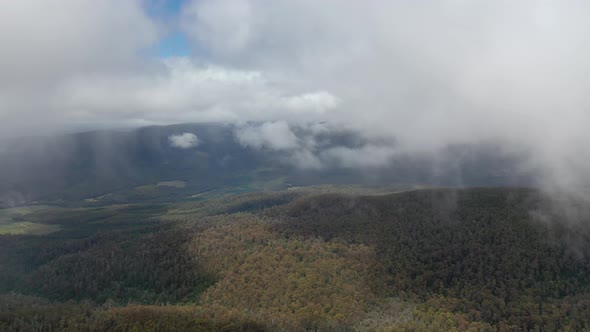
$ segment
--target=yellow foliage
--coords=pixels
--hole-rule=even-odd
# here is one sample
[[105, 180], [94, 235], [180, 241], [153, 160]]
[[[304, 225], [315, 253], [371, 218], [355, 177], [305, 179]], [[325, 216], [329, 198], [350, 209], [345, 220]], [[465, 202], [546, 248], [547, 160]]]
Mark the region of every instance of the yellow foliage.
[[374, 301], [375, 297], [368, 285], [368, 274], [375, 262], [373, 250], [365, 245], [351, 245], [314, 239], [290, 239], [282, 238], [272, 231], [268, 224], [255, 220], [246, 220], [234, 224], [211, 228], [197, 235], [191, 243], [190, 250], [203, 262], [207, 271], [218, 276], [222, 279], [204, 293], [200, 302], [204, 305], [217, 305], [228, 308], [234, 308], [269, 322], [273, 320], [289, 327], [315, 328], [321, 325], [325, 327], [349, 324], [363, 316], [369, 302]]

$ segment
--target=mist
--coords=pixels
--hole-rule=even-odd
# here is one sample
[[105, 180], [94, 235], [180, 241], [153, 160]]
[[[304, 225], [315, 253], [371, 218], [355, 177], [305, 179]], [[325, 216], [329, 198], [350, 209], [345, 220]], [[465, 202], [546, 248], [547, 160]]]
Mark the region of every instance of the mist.
[[[590, 5], [583, 1], [470, 1], [452, 0], [411, 3], [400, 1], [300, 1], [212, 0], [186, 1], [175, 19], [165, 19], [149, 14], [155, 4], [147, 1], [69, 1], [49, 2], [26, 0], [5, 2], [0, 5], [0, 37], [4, 54], [0, 70], [0, 132], [3, 139], [87, 130], [194, 122], [215, 122], [235, 124], [234, 137], [244, 148], [276, 154], [282, 162], [302, 168], [318, 170], [333, 166], [363, 170], [388, 167], [397, 156], [410, 154], [438, 159], [449, 146], [496, 146], [498, 153], [519, 158], [518, 169], [538, 174], [540, 186], [548, 190], [584, 192], [590, 183], [590, 153], [586, 146], [590, 141], [587, 85], [590, 79], [590, 47], [585, 40], [590, 31]], [[174, 30], [187, 35], [190, 54], [160, 58], [149, 51]], [[325, 139], [326, 133], [336, 134], [341, 131], [355, 132], [356, 142], [338, 145]], [[193, 137], [169, 138], [178, 148], [193, 147]]]

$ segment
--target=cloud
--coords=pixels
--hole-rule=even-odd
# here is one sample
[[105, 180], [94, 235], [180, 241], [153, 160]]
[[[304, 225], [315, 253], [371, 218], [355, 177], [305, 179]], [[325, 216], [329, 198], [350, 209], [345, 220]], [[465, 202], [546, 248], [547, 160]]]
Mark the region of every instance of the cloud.
[[67, 96], [67, 109], [74, 110], [85, 108], [92, 114], [118, 116], [132, 120], [140, 120], [150, 123], [216, 121], [238, 122], [277, 119], [295, 119], [300, 116], [320, 116], [336, 108], [337, 98], [326, 92], [305, 92], [300, 94], [289, 92], [280, 79], [272, 81], [260, 71], [232, 69], [211, 65], [201, 65], [185, 57], [162, 60], [160, 71], [122, 76], [113, 75], [89, 77], [70, 81], [63, 89], [62, 94]]
[[9, 80], [4, 74], [1, 87], [13, 86], [26, 87], [33, 85], [41, 86], [49, 84], [53, 80], [59, 79], [77, 73], [90, 73], [117, 68], [123, 70], [134, 65], [138, 51], [151, 46], [159, 38], [159, 28], [145, 13], [139, 0], [121, 2], [116, 0], [106, 0], [97, 2], [92, 0], [75, 0], [51, 1], [24, 0], [3, 2], [0, 6], [0, 38], [2, 42], [3, 60], [0, 64], [0, 72], [11, 75]]
[[[575, 0], [566, 4], [553, 1], [462, 1], [452, 0], [419, 2], [381, 1], [368, 3], [355, 1], [274, 1], [270, 4], [255, 0], [192, 1], [186, 13], [201, 12], [184, 25], [193, 40], [207, 50], [208, 57], [219, 63], [289, 76], [303, 85], [313, 84], [339, 98], [341, 104], [323, 119], [351, 126], [370, 137], [395, 138], [400, 149], [416, 151], [435, 151], [447, 145], [495, 141], [509, 150], [531, 150], [531, 167], [543, 167], [548, 186], [579, 187], [581, 179], [590, 180], [590, 157], [584, 151], [590, 136], [584, 125], [590, 120], [590, 97], [585, 91], [590, 82], [590, 76], [581, 74], [590, 70], [590, 49], [584, 38], [590, 31], [590, 4]], [[231, 25], [225, 27], [222, 19], [236, 3], [240, 9]], [[343, 159], [350, 151], [334, 150]], [[360, 158], [369, 148], [358, 150]]]
[[[2, 44], [2, 60], [0, 64], [0, 135], [19, 135], [24, 129], [40, 133], [77, 128], [83, 113], [88, 113], [87, 109], [71, 110], [66, 109], [68, 96], [63, 94], [62, 87], [67, 81], [95, 75], [123, 74], [131, 71], [140, 70], [141, 64], [137, 55], [155, 43], [160, 35], [159, 27], [145, 13], [139, 0], [133, 0], [121, 2], [114, 0], [96, 1], [84, 0], [44, 1], [25, 0], [21, 1], [3, 1], [0, 5], [0, 40]], [[92, 114], [103, 122], [116, 123], [121, 117], [108, 119], [108, 114]], [[83, 120], [90, 124], [93, 120], [90, 116]]]
[[[249, 22], [254, 14], [252, 6], [249, 1], [237, 1], [225, 1], [222, 3], [216, 3], [212, 1], [205, 1], [201, 2], [193, 1], [184, 9], [181, 23], [190, 36], [195, 39], [206, 44], [210, 48], [221, 54], [230, 54], [241, 52], [246, 45], [250, 43], [251, 39], [256, 37], [251, 34], [251, 28], [249, 24], [243, 24]], [[224, 24], [219, 24], [218, 20], [224, 21]]]
[[29, 132], [40, 134], [110, 127], [124, 127], [185, 122], [216, 121], [229, 122], [267, 120], [290, 120], [310, 114], [321, 115], [335, 109], [338, 98], [317, 87], [294, 87], [289, 78], [254, 69], [236, 68], [201, 59], [185, 57], [162, 59], [145, 56], [163, 34], [161, 23], [148, 16], [141, 0], [131, 0], [121, 4], [117, 1], [68, 0], [60, 2], [23, 0], [0, 3], [0, 37], [3, 47], [3, 60], [0, 65], [0, 137], [19, 136]]
[[235, 131], [235, 135], [238, 142], [244, 146], [259, 149], [282, 150], [291, 150], [299, 147], [299, 143], [297, 138], [291, 130], [286, 122], [282, 121], [276, 122], [267, 122], [260, 125], [251, 125], [240, 127]]
[[339, 167], [356, 168], [379, 167], [383, 167], [389, 165], [396, 154], [396, 149], [392, 146], [383, 146], [368, 144], [358, 148], [342, 147], [334, 147], [322, 152], [323, 159], [331, 160], [334, 165], [338, 165]]
[[340, 105], [340, 99], [325, 91], [320, 91], [315, 93], [307, 93], [300, 95], [283, 98], [284, 108], [291, 111], [304, 113], [310, 111], [322, 114], [330, 110], [335, 109]]
[[[590, 47], [586, 41], [590, 28], [590, 3], [583, 1], [522, 0], [476, 1], [451, 0], [410, 2], [406, 1], [286, 0], [193, 0], [183, 6], [179, 24], [190, 40], [193, 56], [161, 60], [145, 54], [162, 37], [162, 24], [146, 13], [141, 1], [85, 0], [43, 1], [23, 0], [0, 3], [0, 36], [4, 56], [0, 68], [0, 136], [12, 136], [91, 128], [210, 121], [232, 122], [239, 125], [258, 122], [235, 135], [245, 145], [285, 154], [309, 167], [339, 162], [356, 167], [375, 167], [403, 151], [435, 152], [450, 144], [497, 142], [507, 150], [529, 152], [530, 168], [541, 168], [549, 187], [581, 187], [590, 183], [590, 155], [587, 151], [590, 96], [587, 92], [590, 81]], [[301, 134], [296, 131], [310, 123], [326, 123], [358, 132], [367, 142], [353, 146], [325, 146], [320, 134]]]
[[314, 152], [304, 148], [297, 150], [294, 153], [287, 157], [287, 162], [299, 168], [307, 170], [316, 170], [325, 168], [327, 166], [323, 162]]
[[[339, 99], [325, 91], [291, 91], [281, 78], [270, 79], [261, 71], [233, 69], [202, 63], [186, 58], [170, 58], [151, 62], [148, 70], [136, 70], [119, 73], [105, 72], [82, 75], [73, 75], [60, 81], [55, 81], [50, 89], [37, 92], [31, 91], [7, 92], [4, 99], [0, 99], [0, 111], [4, 117], [3, 134], [17, 134], [23, 131], [54, 131], [66, 128], [88, 128], [122, 126], [135, 126], [189, 122], [234, 122], [276, 120], [298, 122], [301, 118], [321, 120], [338, 107]], [[45, 121], [31, 122], [25, 114], [34, 114]]]
[[187, 149], [192, 148], [198, 146], [200, 142], [198, 138], [195, 134], [191, 133], [182, 133], [184, 134], [177, 135], [173, 135], [169, 136], [169, 141], [171, 146], [176, 148], [183, 149]]
[[304, 169], [341, 168], [379, 168], [389, 166], [397, 152], [395, 147], [389, 142], [372, 141], [362, 137], [362, 133], [346, 131], [327, 124], [313, 122], [306, 124], [291, 125], [282, 121], [242, 125], [235, 128], [234, 134], [238, 142], [244, 147], [275, 152], [286, 163]]

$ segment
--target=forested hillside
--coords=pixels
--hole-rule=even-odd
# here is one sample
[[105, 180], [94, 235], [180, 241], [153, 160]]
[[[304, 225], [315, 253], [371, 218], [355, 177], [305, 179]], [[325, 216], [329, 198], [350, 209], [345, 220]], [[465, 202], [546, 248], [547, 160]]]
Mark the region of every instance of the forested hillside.
[[493, 188], [469, 189], [421, 189], [392, 193], [374, 188], [328, 186], [292, 189], [288, 191], [234, 195], [168, 204], [131, 204], [77, 209], [52, 207], [23, 214], [18, 219], [37, 224], [59, 226], [56, 231], [43, 235], [0, 235], [0, 330], [71, 331], [171, 331], [175, 330], [266, 331], [583, 331], [590, 330], [590, 230], [583, 206], [572, 203], [567, 208], [580, 208], [569, 215], [550, 197], [534, 190]]

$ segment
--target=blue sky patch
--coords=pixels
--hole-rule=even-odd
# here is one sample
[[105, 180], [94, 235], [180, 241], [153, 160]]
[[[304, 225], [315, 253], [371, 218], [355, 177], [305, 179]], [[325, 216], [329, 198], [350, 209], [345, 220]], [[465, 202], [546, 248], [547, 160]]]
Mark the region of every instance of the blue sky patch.
[[184, 56], [190, 56], [190, 49], [189, 44], [187, 38], [183, 32], [176, 30], [170, 34], [161, 39], [159, 43], [156, 47], [156, 55], [163, 58], [171, 57]]

